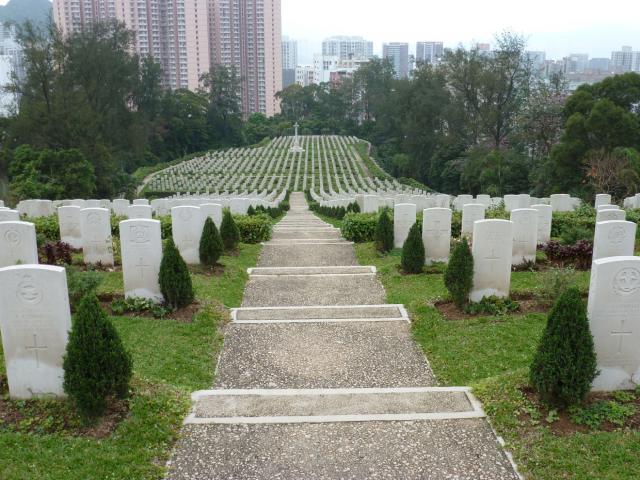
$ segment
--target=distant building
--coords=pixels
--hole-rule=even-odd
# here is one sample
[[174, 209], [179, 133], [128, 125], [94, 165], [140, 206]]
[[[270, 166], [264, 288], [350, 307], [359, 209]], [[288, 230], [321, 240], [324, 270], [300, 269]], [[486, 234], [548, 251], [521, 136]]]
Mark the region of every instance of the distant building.
[[303, 87], [306, 87], [315, 84], [320, 84], [319, 80], [316, 76], [316, 68], [312, 65], [308, 65], [304, 66], [298, 66], [295, 71], [295, 83]]
[[589, 70], [593, 71], [604, 72], [610, 72], [610, 62], [611, 62], [609, 58], [593, 58], [589, 60]]
[[631, 46], [623, 46], [620, 51], [616, 51], [612, 52], [610, 64], [612, 68], [617, 69], [623, 72], [633, 71], [635, 57], [637, 57], [638, 52], [634, 52]]
[[298, 64], [298, 44], [296, 40], [289, 39], [289, 38], [283, 35], [282, 42], [282, 55], [283, 77], [283, 89], [296, 82], [296, 68]]
[[370, 60], [373, 56], [373, 42], [366, 40], [362, 37], [346, 36], [335, 36], [325, 39], [322, 43], [322, 56], [329, 57], [337, 57], [342, 60], [355, 59], [365, 59]]
[[174, 89], [187, 88], [195, 91], [200, 85], [201, 76], [210, 71], [212, 65], [218, 64], [234, 69], [241, 80], [241, 97], [242, 109], [245, 114], [260, 112], [270, 116], [279, 112], [279, 103], [275, 95], [282, 87], [281, 0], [53, 0], [53, 18], [56, 25], [65, 35], [80, 30], [91, 23], [116, 20], [122, 22], [135, 33], [134, 49], [140, 56], [150, 55], [162, 66], [163, 83], [166, 87]]
[[589, 56], [590, 55], [586, 54], [573, 53], [568, 56], [566, 61], [567, 67], [565, 73], [583, 73], [588, 68], [589, 60]]
[[416, 47], [416, 53], [415, 57], [416, 65], [422, 64], [437, 64], [442, 59], [444, 52], [443, 42], [433, 42], [417, 42]]
[[387, 43], [383, 44], [383, 58], [390, 60], [394, 69], [396, 78], [400, 79], [409, 77], [409, 48], [408, 43], [394, 42], [392, 43]]
[[527, 60], [530, 64], [533, 74], [539, 77], [545, 77], [546, 57], [546, 52], [542, 51], [527, 51], [525, 54]]
[[14, 25], [0, 24], [0, 115], [5, 116], [10, 115], [17, 107], [17, 98], [11, 93], [5, 91], [4, 88], [12, 82], [14, 73], [20, 78], [24, 73], [22, 62], [22, 48], [16, 41], [16, 31]]

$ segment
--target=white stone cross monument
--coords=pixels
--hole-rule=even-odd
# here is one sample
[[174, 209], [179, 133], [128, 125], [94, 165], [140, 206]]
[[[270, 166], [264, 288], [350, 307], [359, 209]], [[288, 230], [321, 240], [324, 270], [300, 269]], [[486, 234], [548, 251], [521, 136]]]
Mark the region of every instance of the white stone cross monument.
[[472, 250], [474, 261], [473, 289], [470, 294], [470, 301], [479, 302], [485, 297], [494, 296], [504, 298], [509, 297], [512, 260], [513, 230], [513, 222], [506, 220], [481, 220], [474, 223], [473, 243]]
[[594, 340], [599, 374], [592, 386], [593, 391], [610, 391], [628, 389], [634, 389], [640, 382], [640, 257], [610, 257], [594, 261], [592, 268], [588, 307], [590, 327]]
[[20, 265], [0, 269], [0, 324], [10, 396], [17, 399], [28, 399], [41, 396], [63, 396], [63, 356], [65, 352], [71, 321], [65, 268], [45, 265]]
[[121, 250], [125, 297], [136, 297], [143, 298], [160, 303], [163, 299], [160, 289], [158, 278], [162, 256], [161, 225], [159, 220], [136, 219], [120, 222]]
[[422, 236], [425, 249], [425, 264], [430, 265], [436, 262], [448, 262], [450, 252], [452, 211], [448, 208], [431, 208], [423, 210], [423, 217]]
[[301, 153], [305, 151], [300, 145], [299, 143], [299, 139], [298, 132], [299, 124], [296, 122], [294, 126], [295, 132], [293, 144], [290, 150], [291, 153]]

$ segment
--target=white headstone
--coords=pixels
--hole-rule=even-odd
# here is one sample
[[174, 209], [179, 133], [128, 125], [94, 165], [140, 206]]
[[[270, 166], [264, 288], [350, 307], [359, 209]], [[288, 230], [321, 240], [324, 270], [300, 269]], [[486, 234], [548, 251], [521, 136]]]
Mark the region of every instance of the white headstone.
[[612, 198], [610, 194], [597, 194], [595, 197], [595, 202], [594, 207], [597, 208], [602, 205], [612, 204], [611, 203]]
[[520, 203], [520, 199], [518, 195], [513, 195], [509, 194], [504, 196], [503, 200], [504, 202], [505, 209], [508, 213], [512, 210], [519, 208]]
[[528, 194], [519, 194], [518, 197], [518, 204], [520, 209], [525, 209], [530, 208], [531, 204], [531, 196]]
[[615, 208], [616, 209], [601, 209], [597, 211], [596, 216], [596, 223], [600, 222], [609, 221], [619, 220], [624, 221], [626, 218], [626, 211], [621, 209]]
[[0, 324], [10, 397], [18, 399], [28, 399], [41, 396], [63, 396], [63, 362], [71, 321], [65, 268], [45, 265], [20, 265], [0, 269]]
[[570, 195], [566, 194], [552, 194], [550, 197], [550, 204], [554, 212], [566, 212], [574, 210], [574, 204]]
[[455, 200], [453, 201], [455, 209], [459, 211], [462, 211], [464, 206], [468, 204], [473, 204], [475, 203], [472, 195], [464, 194], [462, 194], [455, 198]]
[[5, 210], [0, 210], [0, 222], [11, 221], [20, 221], [20, 215], [18, 211], [16, 210], [11, 210], [7, 209]]
[[230, 202], [230, 209], [232, 214], [239, 215], [246, 215], [248, 208], [248, 203], [247, 199], [243, 198], [232, 198]]
[[152, 220], [152, 207], [147, 205], [132, 205], [127, 208], [126, 216], [131, 220], [139, 219], [143, 219]]
[[425, 249], [425, 263], [429, 265], [436, 262], [448, 262], [450, 252], [452, 211], [448, 208], [431, 208], [423, 210], [423, 215], [422, 236]]
[[594, 338], [599, 374], [592, 384], [593, 391], [608, 391], [634, 389], [640, 382], [640, 257], [610, 257], [593, 261], [588, 306], [588, 314], [591, 332]]
[[634, 222], [620, 221], [606, 221], [596, 223], [593, 250], [593, 260], [610, 257], [621, 256], [633, 256], [634, 252], [637, 226]]
[[84, 208], [101, 208], [101, 201], [96, 199], [88, 199], [90, 200], [85, 200]]
[[204, 223], [202, 214], [199, 207], [189, 206], [180, 206], [171, 208], [172, 222], [172, 234], [175, 244], [184, 260], [188, 264], [195, 265], [200, 264], [199, 251], [199, 245]]
[[534, 205], [530, 208], [536, 209], [538, 213], [537, 228], [538, 226], [537, 241], [538, 244], [546, 244], [550, 241], [551, 237], [552, 225], [552, 207], [549, 205], [544, 205], [540, 204], [538, 205]]
[[380, 198], [376, 195], [364, 195], [363, 200], [363, 205], [364, 207], [362, 211], [364, 213], [376, 213], [380, 206]]
[[470, 301], [479, 302], [482, 298], [493, 296], [504, 298], [509, 297], [512, 260], [513, 228], [513, 222], [506, 220], [481, 220], [474, 223], [474, 239], [472, 250], [474, 261], [474, 269], [473, 288], [470, 295]]
[[83, 244], [81, 226], [81, 207], [73, 206], [58, 207], [58, 216], [61, 241], [69, 244], [72, 248], [77, 249], [82, 248]]
[[87, 208], [81, 210], [81, 228], [83, 243], [83, 255], [85, 264], [96, 264], [100, 263], [105, 266], [113, 266], [114, 262], [110, 218], [110, 210], [101, 208]]
[[484, 194], [480, 194], [476, 196], [476, 201], [471, 203], [476, 203], [481, 204], [488, 208], [490, 207], [492, 203], [491, 198], [489, 195]]
[[597, 211], [604, 210], [619, 209], [619, 206], [611, 204], [602, 204], [604, 205], [599, 205], [596, 209]]
[[134, 199], [133, 201], [133, 205], [139, 205], [148, 206], [149, 204], [149, 200], [147, 199]]
[[473, 231], [474, 222], [485, 218], [485, 206], [481, 204], [467, 203], [462, 208], [462, 217], [461, 236], [472, 237]]
[[127, 216], [127, 212], [130, 205], [129, 200], [125, 199], [114, 199], [112, 203], [112, 207], [113, 211], [116, 216], [120, 216], [122, 217]]
[[221, 204], [211, 203], [206, 203], [201, 205], [200, 206], [201, 212], [203, 216], [203, 221], [206, 221], [206, 218], [211, 218], [218, 229], [220, 229], [222, 221], [222, 211], [223, 209]]
[[19, 221], [10, 221], [6, 222], [0, 222], [0, 267], [6, 267], [18, 264], [38, 264], [38, 256], [35, 225], [31, 223]]
[[535, 262], [536, 258], [538, 231], [538, 209], [526, 208], [528, 209], [516, 209], [511, 212], [511, 221], [513, 224], [513, 242], [512, 265], [520, 265], [529, 262]]
[[437, 207], [442, 208], [450, 208], [451, 204], [451, 198], [449, 195], [445, 194], [437, 194], [436, 197], [436, 203]]
[[394, 244], [395, 248], [402, 248], [407, 238], [410, 229], [416, 221], [416, 204], [396, 204], [394, 207]]
[[144, 298], [156, 302], [161, 302], [163, 298], [161, 293], [158, 279], [162, 254], [161, 225], [159, 220], [137, 219], [120, 222], [120, 232], [122, 263], [125, 297], [133, 297]]

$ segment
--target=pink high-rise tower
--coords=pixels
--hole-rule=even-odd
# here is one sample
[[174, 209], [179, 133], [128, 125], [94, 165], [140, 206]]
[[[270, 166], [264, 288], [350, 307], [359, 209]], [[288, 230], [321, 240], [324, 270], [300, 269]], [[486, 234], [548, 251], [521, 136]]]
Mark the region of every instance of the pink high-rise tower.
[[151, 55], [163, 68], [163, 84], [171, 89], [186, 88], [193, 90], [198, 88], [201, 75], [208, 72], [212, 64], [219, 64], [234, 68], [241, 80], [241, 95], [242, 109], [245, 114], [260, 112], [270, 116], [280, 111], [275, 95], [282, 87], [281, 14], [281, 0], [53, 0], [54, 21], [64, 34], [76, 31], [88, 24], [100, 21], [119, 20], [135, 33], [134, 49], [139, 55]]

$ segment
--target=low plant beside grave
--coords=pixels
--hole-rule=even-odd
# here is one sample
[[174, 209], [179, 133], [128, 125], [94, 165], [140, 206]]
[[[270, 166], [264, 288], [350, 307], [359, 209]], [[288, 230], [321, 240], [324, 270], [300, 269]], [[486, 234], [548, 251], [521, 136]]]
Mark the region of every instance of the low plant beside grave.
[[411, 274], [417, 274], [422, 272], [425, 264], [425, 255], [424, 244], [422, 239], [420, 226], [416, 223], [411, 227], [407, 238], [403, 246], [401, 258], [401, 265], [404, 272]]
[[370, 242], [374, 240], [377, 223], [378, 215], [374, 213], [348, 213], [344, 218], [341, 232], [345, 239], [358, 243]]
[[167, 242], [163, 252], [163, 255], [160, 267], [159, 282], [161, 291], [167, 305], [175, 309], [179, 309], [188, 306], [194, 299], [194, 293], [190, 274], [187, 266], [181, 256], [171, 237]]
[[215, 224], [211, 218], [207, 218], [204, 225], [202, 235], [200, 240], [199, 249], [200, 260], [202, 264], [211, 267], [215, 266], [223, 252], [224, 248], [223, 242], [219, 232]]
[[509, 298], [500, 298], [493, 296], [491, 297], [485, 297], [479, 302], [472, 302], [467, 304], [464, 308], [464, 312], [470, 315], [479, 315], [502, 316], [517, 312], [520, 308], [520, 303]]
[[253, 216], [237, 216], [234, 220], [238, 230], [239, 238], [242, 243], [255, 244], [268, 241], [271, 237], [272, 231], [272, 223], [269, 217], [264, 214], [257, 214]]
[[226, 251], [235, 250], [240, 242], [240, 232], [237, 225], [234, 220], [234, 219], [229, 210], [225, 210], [223, 214], [223, 219], [221, 224], [220, 233], [223, 241], [224, 247]]
[[462, 308], [467, 304], [470, 293], [473, 287], [473, 269], [474, 263], [472, 254], [467, 239], [463, 238], [454, 248], [445, 271], [444, 278], [444, 284], [455, 304], [458, 308]]
[[382, 253], [386, 253], [392, 250], [394, 246], [394, 236], [393, 223], [387, 211], [383, 210], [380, 214], [378, 220], [375, 233], [375, 244], [378, 251]]
[[113, 315], [120, 316], [127, 314], [142, 314], [148, 312], [155, 318], [160, 319], [165, 318], [170, 312], [171, 309], [147, 299], [135, 297], [131, 297], [127, 298], [118, 298], [112, 301], [109, 307]]

